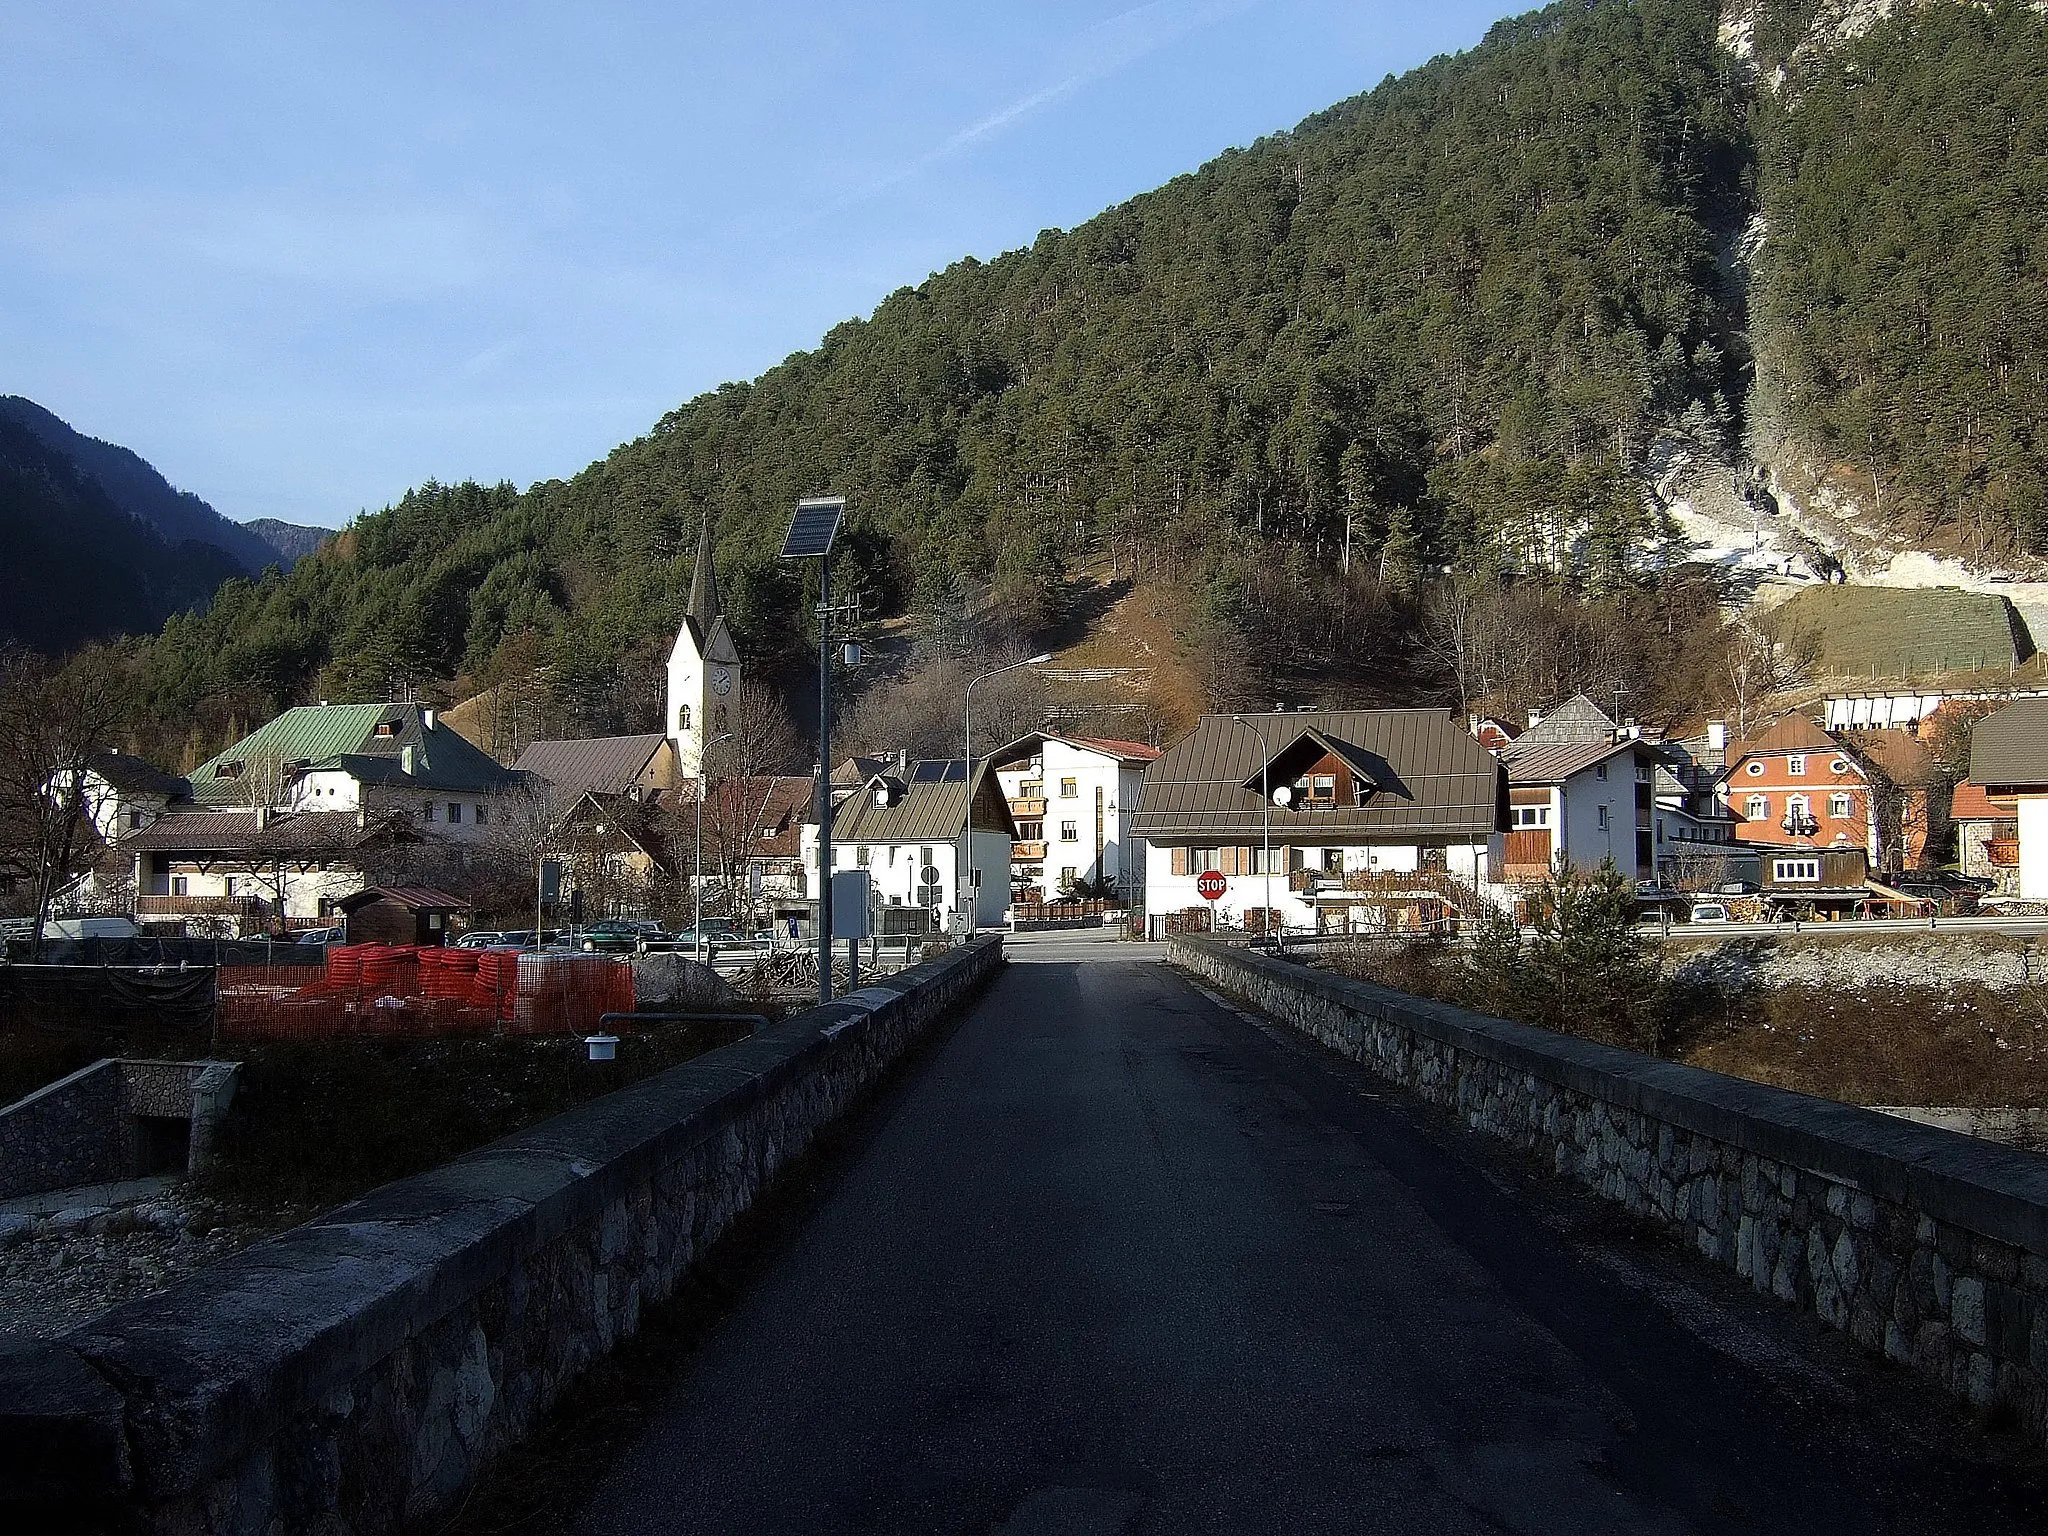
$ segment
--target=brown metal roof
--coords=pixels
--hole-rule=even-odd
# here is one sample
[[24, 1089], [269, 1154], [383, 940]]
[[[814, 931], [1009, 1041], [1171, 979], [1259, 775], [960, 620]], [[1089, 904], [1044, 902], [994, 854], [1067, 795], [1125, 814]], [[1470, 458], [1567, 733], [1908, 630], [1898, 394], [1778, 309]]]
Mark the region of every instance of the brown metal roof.
[[416, 838], [402, 815], [370, 820], [367, 827], [351, 812], [278, 812], [260, 828], [256, 811], [172, 811], [122, 839], [123, 852], [159, 852], [175, 854], [226, 854], [243, 855], [321, 852], [352, 849], [378, 839], [395, 836], [410, 841]]
[[[1261, 731], [1276, 758], [1306, 732], [1346, 744], [1351, 760], [1367, 763], [1377, 788], [1364, 806], [1312, 810], [1270, 809], [1273, 836], [1298, 841], [1363, 840], [1396, 836], [1482, 837], [1502, 826], [1506, 775], [1500, 763], [1447, 710], [1405, 709], [1246, 715], [1244, 721]], [[1148, 769], [1132, 828], [1137, 835], [1167, 842], [1256, 835], [1262, 830], [1265, 801], [1245, 784], [1256, 780], [1264, 757], [1259, 737], [1229, 716], [1210, 715]]]
[[87, 766], [114, 789], [128, 793], [158, 794], [173, 800], [188, 797], [191, 786], [186, 779], [169, 773], [139, 757], [114, 751], [105, 751], [92, 755]]
[[1640, 741], [1630, 740], [1619, 742], [1601, 741], [1562, 741], [1538, 744], [1503, 756], [1511, 784], [1556, 784], [1611, 757], [1640, 749], [1649, 751]]
[[534, 741], [522, 752], [514, 768], [530, 772], [571, 793], [621, 794], [635, 787], [668, 739], [660, 733], [585, 739]]
[[[911, 765], [907, 780], [880, 773], [840, 803], [834, 814], [833, 839], [841, 843], [937, 843], [960, 838], [965, 827], [968, 801], [968, 777], [964, 760], [924, 760]], [[1014, 839], [1017, 830], [991, 773], [989, 759], [976, 761], [974, 779], [977, 792], [975, 826], [982, 830], [1002, 830]], [[888, 788], [893, 804], [876, 804], [875, 787]]]
[[469, 910], [469, 904], [460, 898], [430, 887], [418, 886], [372, 886], [340, 898], [334, 904], [343, 911], [352, 914], [357, 910], [378, 900], [388, 900], [415, 911], [431, 911], [453, 912]]
[[2022, 698], [1977, 722], [1973, 731], [1969, 780], [1990, 788], [2048, 785], [2048, 698]]

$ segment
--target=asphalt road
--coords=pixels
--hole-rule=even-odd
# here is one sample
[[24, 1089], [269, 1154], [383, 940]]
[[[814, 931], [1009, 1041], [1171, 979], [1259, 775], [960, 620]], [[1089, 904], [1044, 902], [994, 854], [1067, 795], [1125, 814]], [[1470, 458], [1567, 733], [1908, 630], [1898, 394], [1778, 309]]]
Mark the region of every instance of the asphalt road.
[[581, 1517], [587, 1533], [1001, 1532], [1008, 1536], [1104, 1536], [1116, 1532], [1971, 1532], [2041, 1529], [2037, 1474], [1980, 1456], [1927, 1395], [1731, 1280], [1641, 1242], [1596, 1208], [1315, 1047], [1221, 1005], [1137, 948], [1047, 934], [866, 1114], [843, 1170], [754, 1288], [715, 1326], [635, 1443], [625, 1445]]

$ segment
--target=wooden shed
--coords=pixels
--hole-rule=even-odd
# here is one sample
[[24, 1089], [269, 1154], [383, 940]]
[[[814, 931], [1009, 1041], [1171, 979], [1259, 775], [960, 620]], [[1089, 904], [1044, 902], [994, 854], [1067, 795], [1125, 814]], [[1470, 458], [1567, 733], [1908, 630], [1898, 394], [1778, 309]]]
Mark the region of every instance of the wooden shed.
[[468, 904], [443, 891], [421, 886], [372, 886], [340, 899], [334, 904], [346, 919], [348, 942], [427, 946], [444, 945], [449, 941], [451, 918], [468, 910]]

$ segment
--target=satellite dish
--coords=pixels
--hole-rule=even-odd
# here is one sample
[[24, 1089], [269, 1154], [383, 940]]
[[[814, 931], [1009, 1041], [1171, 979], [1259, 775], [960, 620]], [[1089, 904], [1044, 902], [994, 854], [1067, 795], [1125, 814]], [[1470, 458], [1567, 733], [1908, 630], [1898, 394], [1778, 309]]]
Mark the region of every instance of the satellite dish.
[[1289, 786], [1283, 785], [1274, 789], [1272, 796], [1273, 801], [1277, 804], [1284, 807], [1291, 804], [1293, 797], [1293, 789]]

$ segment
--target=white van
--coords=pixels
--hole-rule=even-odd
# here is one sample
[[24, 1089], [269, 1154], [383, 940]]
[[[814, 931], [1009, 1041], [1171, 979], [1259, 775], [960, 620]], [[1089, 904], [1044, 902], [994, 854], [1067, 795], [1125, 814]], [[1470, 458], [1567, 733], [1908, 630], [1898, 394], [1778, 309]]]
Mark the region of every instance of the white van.
[[123, 916], [90, 916], [73, 918], [53, 919], [45, 921], [42, 932], [44, 939], [135, 938], [140, 936], [140, 931], [132, 920]]

